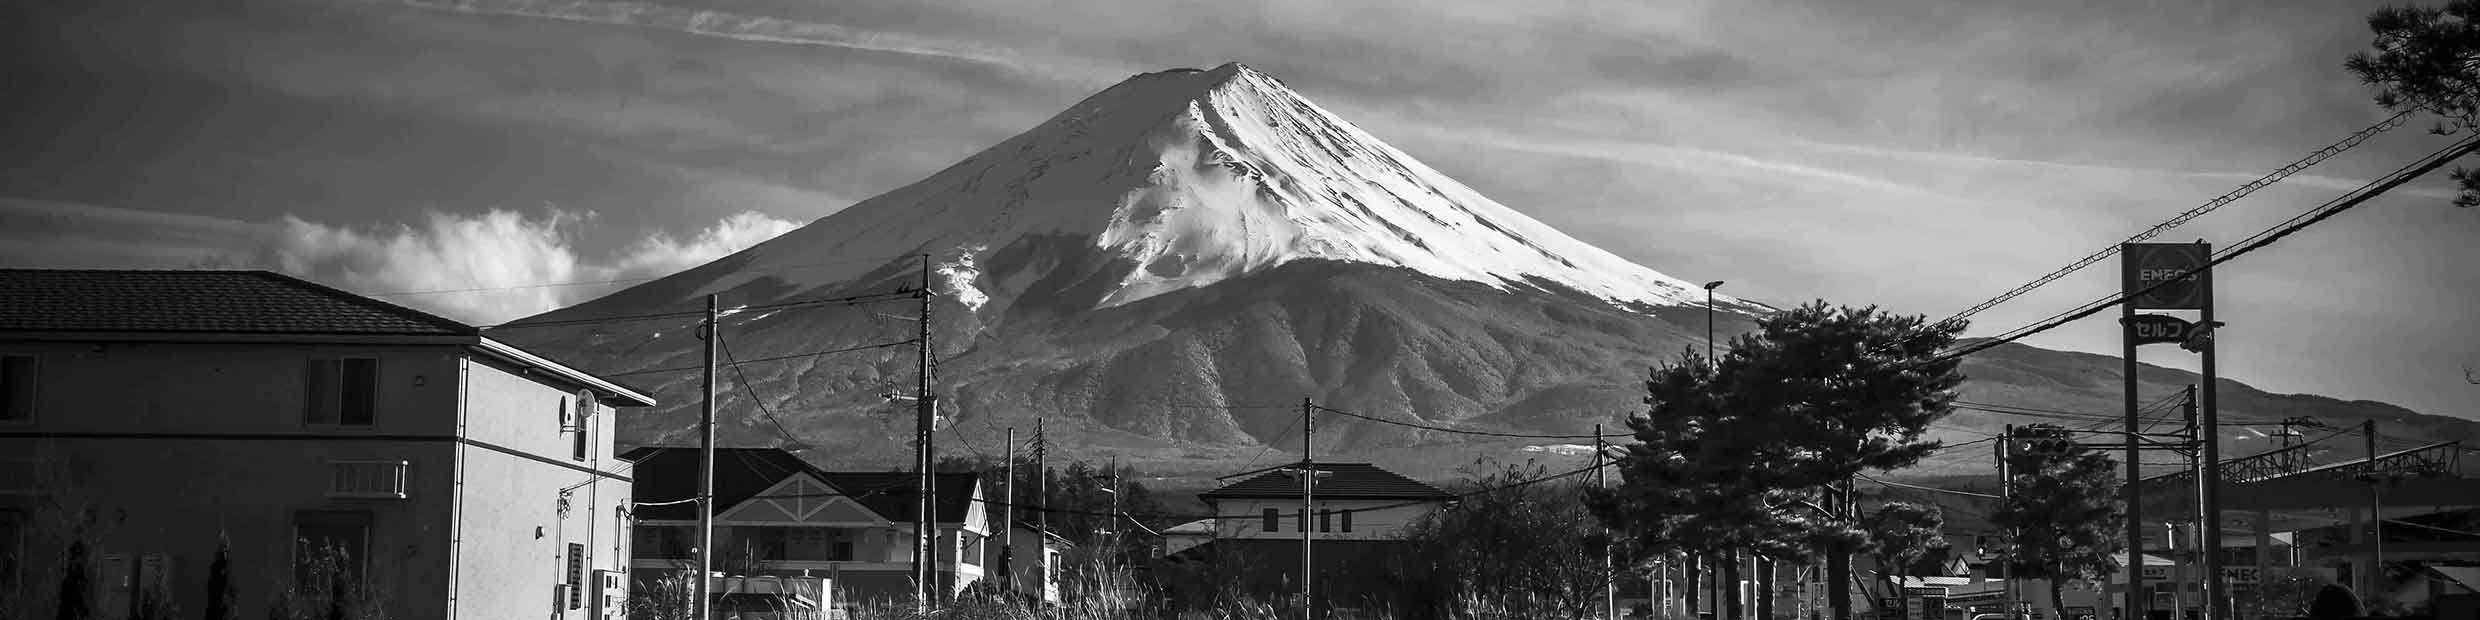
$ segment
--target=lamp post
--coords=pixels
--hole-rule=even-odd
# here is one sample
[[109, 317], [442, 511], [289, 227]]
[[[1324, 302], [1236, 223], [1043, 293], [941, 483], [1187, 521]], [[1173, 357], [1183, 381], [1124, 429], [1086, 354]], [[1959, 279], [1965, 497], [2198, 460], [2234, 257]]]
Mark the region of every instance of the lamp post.
[[[1716, 344], [1715, 339], [1715, 290], [1726, 282], [1717, 280], [1705, 283], [1702, 287], [1707, 294], [1706, 312], [1708, 353], [1707, 360], [1709, 375], [1719, 367], [1715, 357]], [[1722, 576], [1732, 577], [1731, 582], [1728, 586], [1732, 591], [1729, 596], [1732, 603], [1729, 609], [1724, 609], [1722, 600], [1713, 601], [1718, 612], [1726, 611], [1733, 620], [1739, 620], [1736, 614], [1737, 589], [1739, 585], [1736, 580], [1739, 557], [1735, 552], [1726, 554], [1725, 561], [1730, 562], [1729, 569]], [[1723, 579], [1716, 579], [1716, 598], [1722, 599]], [[1717, 612], [1718, 617], [1726, 614]]]
[[1714, 291], [1726, 282], [1718, 280], [1705, 283], [1702, 288], [1707, 292], [1707, 300], [1706, 309], [1708, 333], [1708, 357], [1709, 369], [1714, 365], [1715, 341], [1715, 295]]

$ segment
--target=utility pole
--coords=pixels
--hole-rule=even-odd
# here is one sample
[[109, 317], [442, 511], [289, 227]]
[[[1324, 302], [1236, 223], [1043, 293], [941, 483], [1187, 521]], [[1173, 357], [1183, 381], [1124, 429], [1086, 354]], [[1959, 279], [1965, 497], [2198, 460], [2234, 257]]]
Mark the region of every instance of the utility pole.
[[[2138, 304], [2133, 298], [2121, 303], [2122, 374], [2125, 478], [2123, 488], [2131, 494], [2141, 487], [2140, 426], [2137, 344], [2131, 331]], [[2126, 589], [2123, 602], [2123, 620], [2146, 620], [2145, 588], [2142, 575], [2143, 540], [2140, 501], [2131, 495], [2125, 503], [2125, 534], [2127, 538]], [[2126, 260], [2122, 266], [2122, 291], [2139, 291], [2139, 278], [2135, 260]]]
[[[1036, 492], [1037, 527], [1041, 530], [1043, 552], [1041, 561], [1045, 564], [1044, 573], [1047, 577], [1050, 569], [1047, 564], [1050, 560], [1047, 552], [1050, 530], [1047, 523], [1050, 512], [1048, 504], [1049, 497], [1048, 486], [1050, 478], [1046, 462], [1047, 444], [1042, 419], [1037, 418], [1035, 431], [1034, 464], [1037, 471]], [[1043, 585], [1047, 589], [1048, 583], [1046, 578]]]
[[934, 431], [937, 408], [934, 387], [933, 347], [931, 341], [931, 321], [932, 301], [930, 257], [922, 254], [917, 324], [918, 380], [916, 395], [917, 436], [916, 443], [919, 496], [917, 503], [915, 569], [917, 611], [927, 612], [943, 594], [937, 584], [937, 554], [939, 534], [936, 508]]
[[[2017, 585], [2012, 569], [2014, 532], [2002, 530], [1999, 564], [2005, 608], [2004, 612], [2010, 620], [2018, 607]], [[2012, 445], [2016, 436], [2015, 426], [2009, 423], [2005, 428], [1996, 448], [1998, 470], [2001, 482], [2000, 495], [2002, 507], [2011, 501], [2012, 478], [2010, 468]]]
[[1011, 426], [1006, 428], [1005, 462], [1002, 485], [1001, 519], [1002, 523], [1002, 545], [998, 562], [1003, 588], [1012, 593], [1016, 588], [1015, 575], [1012, 570], [1013, 538], [1016, 504], [1016, 497], [1013, 492], [1015, 476], [1015, 429]]
[[692, 606], [693, 620], [707, 620], [710, 616], [711, 597], [710, 588], [713, 553], [713, 509], [715, 456], [714, 427], [720, 332], [719, 294], [708, 294], [705, 323], [705, 355], [701, 414], [699, 427], [700, 447], [700, 472], [697, 504], [699, 525], [697, 569], [694, 588], [695, 599]]
[[1312, 559], [1312, 533], [1309, 526], [1314, 503], [1313, 496], [1316, 473], [1313, 458], [1312, 434], [1313, 430], [1312, 411], [1314, 406], [1309, 398], [1304, 397], [1302, 405], [1302, 438], [1303, 456], [1301, 476], [1303, 481], [1303, 495], [1300, 522], [1302, 549], [1302, 576], [1303, 620], [1315, 620], [1314, 577], [1314, 565]]
[[2363, 432], [2367, 454], [2367, 474], [2370, 487], [2370, 541], [2372, 545], [2372, 556], [2366, 580], [2365, 597], [2376, 598], [2385, 587], [2384, 546], [2382, 535], [2382, 505], [2381, 492], [2382, 476], [2378, 470], [2378, 432], [2374, 419], [2363, 421]]
[[[1850, 546], [1837, 542], [1828, 557], [1828, 598], [1833, 620], [1851, 620], [1852, 557]], [[1851, 479], [1847, 478], [1840, 486], [1839, 493], [1834, 494], [1840, 499], [1834, 508], [1848, 523], [1854, 511], [1855, 499]]]
[[[2192, 525], [2188, 533], [2196, 543], [2190, 551], [2197, 555], [2192, 563], [2198, 570], [2198, 583], [2203, 583], [2210, 577], [2204, 574], [2204, 558], [2208, 549], [2204, 546], [2204, 521], [2207, 515], [2206, 502], [2210, 481], [2206, 475], [2201, 444], [2191, 445], [2188, 451], [2191, 474], [2194, 478], [2194, 509], [2191, 513]], [[2201, 425], [2197, 386], [2191, 383], [2186, 390], [2183, 408], [2183, 416], [2187, 425], [2191, 441], [2201, 441], [2208, 437], [2209, 430]], [[2208, 604], [2199, 604], [2200, 613], [2210, 614], [2213, 608]], [[2178, 586], [2180, 595], [2184, 596], [2186, 587], [2183, 583]], [[2184, 606], [2182, 602], [2178, 617], [2184, 619]], [[2212, 595], [2208, 592], [2202, 598], [2210, 600]], [[2178, 534], [2174, 529], [2165, 534]]]
[[1296, 474], [1302, 478], [1302, 500], [1298, 524], [1300, 530], [1302, 558], [1300, 586], [1303, 620], [1313, 620], [1316, 616], [1313, 583], [1315, 578], [1312, 541], [1312, 519], [1314, 508], [1313, 496], [1315, 480], [1329, 473], [1318, 471], [1312, 457], [1312, 414], [1315, 407], [1310, 399], [1304, 398], [1301, 405], [1303, 458], [1299, 467], [1283, 469], [1287, 473]]
[[[1612, 571], [1613, 563], [1610, 529], [1604, 524], [1603, 530], [1602, 569], [1603, 595], [1605, 606], [1605, 620], [1617, 620], [1615, 596], [1615, 582]], [[1599, 488], [1608, 488], [1606, 471], [1603, 466], [1605, 445], [1602, 439], [1602, 425], [1597, 423], [1594, 428], [1594, 458], [1595, 486]]]
[[[2217, 389], [2217, 345], [2219, 324], [2215, 320], [2215, 298], [2213, 274], [2209, 262], [2196, 273], [2203, 300], [2198, 324], [2204, 332], [2200, 348], [2202, 385], [2200, 392], [2201, 459], [2205, 470], [2203, 495], [2200, 500], [2202, 514], [2199, 550], [2203, 553], [2206, 593], [2202, 607], [2203, 620], [2225, 620], [2231, 601], [2228, 584], [2222, 570], [2221, 550], [2223, 543], [2220, 491], [2221, 470], [2219, 440], [2216, 430], [2219, 424]], [[2131, 445], [2137, 439], [2130, 436]]]

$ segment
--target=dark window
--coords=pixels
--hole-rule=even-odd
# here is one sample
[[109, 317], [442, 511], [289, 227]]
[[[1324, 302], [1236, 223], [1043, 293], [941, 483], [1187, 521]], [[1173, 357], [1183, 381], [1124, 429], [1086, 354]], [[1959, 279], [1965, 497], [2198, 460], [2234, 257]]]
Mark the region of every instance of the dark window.
[[1352, 518], [1353, 510], [1340, 511], [1340, 531], [1348, 533], [1352, 531]]
[[1279, 510], [1272, 508], [1265, 508], [1262, 514], [1262, 521], [1261, 530], [1268, 532], [1278, 532], [1281, 518]]
[[578, 417], [576, 428], [572, 435], [572, 461], [586, 461], [589, 453], [589, 437], [590, 425], [584, 418]]
[[371, 425], [375, 416], [377, 398], [377, 360], [373, 358], [309, 359], [305, 377], [305, 422], [312, 424], [363, 426]]
[[36, 357], [29, 355], [0, 355], [0, 420], [19, 421], [32, 419], [35, 399]]
[[1297, 519], [1297, 525], [1298, 531], [1306, 532], [1310, 530], [1311, 525], [1310, 521], [1311, 515], [1305, 507], [1295, 512]]
[[584, 587], [584, 557], [586, 546], [580, 543], [567, 543], [567, 592], [566, 609], [575, 610], [582, 606], [582, 591]]
[[1333, 521], [1333, 511], [1320, 511], [1318, 514], [1318, 531], [1323, 533], [1332, 531]]
[[371, 513], [355, 511], [302, 511], [295, 514], [294, 522], [296, 585], [306, 585], [312, 582], [312, 577], [328, 577], [331, 572], [341, 572], [344, 579], [357, 581], [365, 578], [369, 561]]

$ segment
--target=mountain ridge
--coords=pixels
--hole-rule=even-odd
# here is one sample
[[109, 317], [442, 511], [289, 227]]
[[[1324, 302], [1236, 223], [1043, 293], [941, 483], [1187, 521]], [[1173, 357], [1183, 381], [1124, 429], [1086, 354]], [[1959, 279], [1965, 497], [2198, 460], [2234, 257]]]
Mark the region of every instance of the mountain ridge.
[[[1432, 480], [1480, 455], [1550, 457], [1596, 423], [1614, 431], [1643, 407], [1645, 371], [1703, 343], [1709, 315], [1723, 337], [1749, 330], [1772, 306], [1718, 295], [1710, 309], [1698, 288], [1579, 241], [1474, 192], [1290, 91], [1277, 79], [1237, 64], [1141, 74], [1086, 98], [1037, 126], [902, 187], [725, 258], [571, 307], [520, 320], [493, 333], [596, 372], [646, 375], [667, 404], [623, 421], [621, 441], [633, 445], [677, 443], [694, 421], [695, 374], [653, 372], [700, 362], [689, 321], [590, 321], [701, 308], [704, 294], [726, 298], [726, 359], [784, 359], [732, 366], [719, 395], [724, 445], [793, 445], [812, 457], [871, 465], [905, 462], [911, 409], [884, 396], [910, 392], [915, 373], [907, 341], [919, 325], [889, 306], [738, 310], [768, 303], [895, 291], [928, 283], [944, 450], [993, 456], [1005, 429], [1043, 425], [1060, 456], [1098, 460], [1107, 454], [1167, 475], [1225, 473], [1301, 444], [1301, 399], [1357, 415], [1313, 419], [1316, 454], [1351, 453]], [[2009, 344], [1966, 360], [1968, 398], [1992, 404], [2107, 413], [2119, 406], [2114, 362]], [[2471, 435], [2469, 425], [2403, 417], [2386, 407], [2267, 395], [2230, 381], [2223, 403], [2234, 419], [2270, 419], [2315, 408], [2321, 417], [2406, 419], [2431, 433]], [[1966, 410], [1944, 420], [1932, 435], [1963, 444], [2018, 420]], [[2177, 389], [2178, 374], [2146, 370], [2147, 400]], [[1971, 466], [1960, 451], [1925, 464], [1922, 476]], [[1419, 428], [1443, 427], [1545, 437], [1483, 437]]]

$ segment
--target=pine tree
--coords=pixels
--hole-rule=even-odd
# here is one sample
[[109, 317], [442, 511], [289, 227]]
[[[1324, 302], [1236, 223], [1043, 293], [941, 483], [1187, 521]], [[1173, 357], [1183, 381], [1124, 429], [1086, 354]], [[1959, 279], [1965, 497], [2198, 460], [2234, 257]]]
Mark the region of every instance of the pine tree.
[[[2370, 49], [2350, 54], [2344, 66], [2375, 91], [2374, 101], [2389, 110], [2430, 112], [2441, 117], [2432, 131], [2443, 136], [2480, 130], [2480, 52], [2480, 0], [2451, 0], [2441, 7], [2383, 7], [2369, 14], [2368, 23], [2375, 36]], [[2462, 187], [2453, 204], [2462, 207], [2480, 206], [2480, 175], [2468, 168], [2458, 168], [2451, 175]]]
[[1902, 579], [1915, 576], [1911, 569], [1933, 554], [1950, 546], [1941, 533], [1944, 524], [1942, 511], [1935, 506], [1900, 502], [1884, 504], [1864, 521], [1869, 540], [1865, 550], [1878, 565], [1881, 576], [1888, 586], [1888, 592], [1900, 598]]
[[1635, 439], [1620, 462], [1621, 486], [1591, 495], [1596, 514], [1644, 552], [1753, 552], [1776, 557], [1797, 557], [1811, 551], [1851, 549], [1867, 539], [1851, 518], [1825, 512], [1803, 496], [1867, 470], [1889, 470], [1914, 464], [1940, 445], [1924, 437], [1927, 425], [1949, 411], [1960, 361], [1938, 357], [1964, 327], [1959, 323], [1929, 323], [1919, 316], [1900, 316], [1869, 308], [1832, 307], [1817, 302], [1764, 318], [1753, 333], [1734, 338], [1729, 354], [1711, 364], [1691, 348], [1677, 362], [1654, 370], [1647, 384], [1649, 411], [1627, 421]]
[[2101, 578], [2120, 567], [2113, 555], [2126, 551], [2121, 528], [2125, 507], [2117, 481], [2118, 463], [2100, 451], [2077, 444], [2069, 430], [2049, 424], [2037, 424], [2018, 430], [2007, 461], [2013, 477], [2007, 481], [2008, 497], [1990, 518], [2009, 534], [2014, 575], [2025, 578], [2044, 578], [2050, 583], [2052, 608], [2063, 608], [2060, 591], [2068, 580], [2092, 580]]

